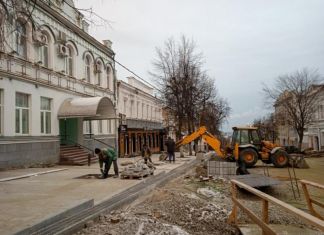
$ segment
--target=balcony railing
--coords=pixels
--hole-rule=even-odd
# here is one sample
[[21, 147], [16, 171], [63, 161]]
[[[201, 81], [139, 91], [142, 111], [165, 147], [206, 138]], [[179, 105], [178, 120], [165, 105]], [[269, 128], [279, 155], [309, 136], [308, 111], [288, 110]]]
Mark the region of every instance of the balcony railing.
[[46, 68], [36, 63], [31, 62], [20, 58], [15, 57], [11, 55], [2, 53], [0, 56], [0, 71], [12, 76], [18, 79], [32, 81], [38, 84], [42, 84], [48, 86], [72, 91], [93, 96], [104, 96], [112, 93], [108, 88], [104, 88], [97, 85], [91, 84], [81, 79], [77, 79], [61, 72], [58, 72], [51, 69]]

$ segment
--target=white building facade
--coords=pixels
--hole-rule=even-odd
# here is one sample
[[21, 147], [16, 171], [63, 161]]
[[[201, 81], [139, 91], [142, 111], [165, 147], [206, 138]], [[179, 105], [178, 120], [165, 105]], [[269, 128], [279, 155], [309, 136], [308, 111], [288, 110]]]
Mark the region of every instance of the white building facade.
[[[29, 19], [23, 14], [17, 16], [11, 23], [5, 22], [2, 26], [8, 36], [5, 45], [1, 50], [0, 59], [0, 168], [33, 164], [38, 163], [57, 163], [59, 159], [60, 144], [79, 144], [89, 150], [104, 143], [115, 146], [117, 137], [117, 126], [116, 111], [117, 105], [115, 68], [114, 67], [114, 53], [111, 47], [111, 42], [107, 40], [101, 43], [87, 33], [88, 26], [81, 13], [77, 11], [72, 0], [66, 1], [56, 1], [37, 1]], [[102, 143], [94, 140], [94, 137], [98, 138]]]
[[[324, 92], [323, 87], [319, 95], [315, 104], [315, 111], [313, 115], [312, 122], [308, 125], [306, 127], [304, 134], [302, 146], [303, 149], [307, 148], [311, 148], [314, 150], [319, 151], [324, 149]], [[276, 113], [280, 114], [280, 118], [276, 121], [279, 123], [278, 128], [278, 138], [277, 140], [280, 145], [287, 146], [292, 145], [297, 147], [298, 145], [299, 139], [298, 135], [296, 131], [288, 120], [287, 115], [284, 111], [282, 107], [276, 107]]]
[[156, 98], [153, 94], [153, 88], [150, 87], [133, 77], [128, 77], [128, 82], [118, 81], [118, 113], [120, 118], [119, 129], [119, 152], [121, 157], [133, 155], [139, 155], [144, 143], [148, 145], [152, 152], [160, 152], [163, 148], [163, 137], [164, 135], [162, 123], [162, 103], [160, 99]]

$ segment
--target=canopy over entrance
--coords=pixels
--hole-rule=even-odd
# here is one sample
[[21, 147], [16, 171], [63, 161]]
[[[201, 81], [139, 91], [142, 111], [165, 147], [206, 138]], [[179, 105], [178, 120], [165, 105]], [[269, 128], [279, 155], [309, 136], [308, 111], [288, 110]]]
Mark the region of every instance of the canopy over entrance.
[[58, 112], [58, 118], [76, 118], [81, 117], [87, 120], [91, 120], [110, 119], [117, 118], [115, 109], [111, 100], [107, 97], [90, 97], [88, 98], [70, 98], [65, 100], [61, 105]]

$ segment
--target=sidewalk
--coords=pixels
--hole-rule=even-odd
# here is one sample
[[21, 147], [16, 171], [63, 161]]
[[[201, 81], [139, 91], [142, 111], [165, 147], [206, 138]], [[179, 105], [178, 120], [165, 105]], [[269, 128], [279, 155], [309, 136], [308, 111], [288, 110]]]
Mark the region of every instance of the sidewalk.
[[[117, 179], [113, 178], [103, 179], [81, 179], [77, 177], [89, 174], [99, 174], [99, 163], [89, 166], [57, 166], [50, 168], [34, 168], [11, 170], [0, 172], [0, 179], [41, 172], [51, 170], [68, 168], [66, 170], [9, 181], [0, 182], [0, 234], [13, 234], [29, 226], [40, 222], [46, 217], [57, 214], [82, 202], [87, 199], [94, 199], [95, 204], [101, 201], [109, 198], [141, 182], [141, 180], [135, 179]], [[194, 157], [176, 158], [176, 163], [163, 163], [159, 162], [158, 155], [152, 155], [153, 162], [158, 162], [162, 164], [157, 166], [157, 168], [154, 174], [156, 175], [164, 171], [168, 172], [196, 158]], [[125, 161], [136, 161], [141, 157], [129, 158], [119, 159], [119, 164]], [[123, 165], [119, 167], [120, 171], [123, 169]], [[110, 173], [113, 173], [113, 169], [110, 169]]]

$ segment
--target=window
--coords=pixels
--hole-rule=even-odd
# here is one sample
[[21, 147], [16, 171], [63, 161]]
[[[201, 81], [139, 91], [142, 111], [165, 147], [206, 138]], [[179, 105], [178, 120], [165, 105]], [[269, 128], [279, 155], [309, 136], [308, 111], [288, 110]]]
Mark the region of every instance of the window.
[[324, 105], [319, 105], [319, 112], [318, 119], [324, 119]]
[[148, 120], [149, 115], [149, 105], [147, 105], [147, 111], [146, 109], [147, 113], [146, 112], [147, 116], [146, 114]]
[[51, 132], [51, 99], [49, 98], [41, 97], [40, 113], [41, 123], [41, 133], [44, 134], [50, 134]]
[[103, 133], [103, 125], [102, 120], [98, 120], [98, 133], [101, 134]]
[[249, 137], [248, 130], [241, 130], [240, 132], [241, 132], [240, 139], [240, 141], [241, 139], [240, 144], [249, 144]]
[[73, 58], [72, 49], [69, 47], [67, 47], [67, 52], [68, 52], [66, 57], [64, 57], [65, 61], [64, 60], [65, 64], [65, 73], [70, 76], [72, 77], [73, 75]]
[[100, 86], [101, 86], [101, 77], [102, 69], [102, 65], [99, 61], [96, 63], [96, 67], [97, 81], [97, 85]]
[[16, 93], [16, 110], [15, 129], [16, 134], [28, 134], [29, 132], [29, 95], [21, 93]]
[[111, 90], [113, 89], [110, 87], [111, 74], [111, 70], [110, 66], [107, 66], [107, 88]]
[[136, 111], [137, 109], [136, 113], [137, 111], [136, 116], [138, 119], [139, 117], [139, 111], [140, 103], [141, 102], [137, 101], [137, 106]]
[[111, 120], [107, 120], [107, 130], [108, 134], [111, 134], [112, 132], [111, 124]]
[[258, 130], [253, 130], [251, 131], [251, 135], [253, 143], [254, 144], [260, 144], [261, 142], [259, 135], [257, 131]]
[[39, 55], [39, 62], [41, 62], [41, 63], [44, 67], [48, 67], [49, 61], [48, 63], [49, 59], [48, 52], [49, 52], [48, 43], [48, 39], [46, 35], [43, 34], [41, 35], [43, 44], [40, 46], [38, 51]]
[[134, 102], [135, 101], [131, 100], [130, 105], [130, 117], [133, 117], [133, 110]]
[[91, 67], [90, 69], [91, 64], [91, 60], [90, 56], [87, 55], [85, 59], [85, 75], [86, 81], [90, 83], [91, 79]]
[[124, 105], [123, 109], [125, 110], [123, 110], [125, 115], [126, 115], [126, 111], [127, 99], [124, 99]]
[[144, 118], [144, 116], [145, 104], [143, 102], [142, 107], [142, 118]]
[[16, 32], [15, 37], [16, 35], [15, 41], [16, 51], [19, 56], [26, 58], [27, 54], [27, 47], [26, 32], [26, 28], [25, 23], [19, 22], [21, 21], [16, 21]]
[[0, 89], [0, 135], [4, 134], [3, 133], [3, 118], [4, 120], [3, 111], [4, 113], [3, 109], [4, 103], [3, 99], [4, 101], [3, 96], [3, 90]]
[[84, 120], [84, 134], [91, 134], [92, 133], [91, 122], [90, 120], [86, 120], [85, 122]]
[[107, 133], [110, 134], [114, 134], [115, 130], [114, 129], [114, 121], [116, 120], [107, 120]]

